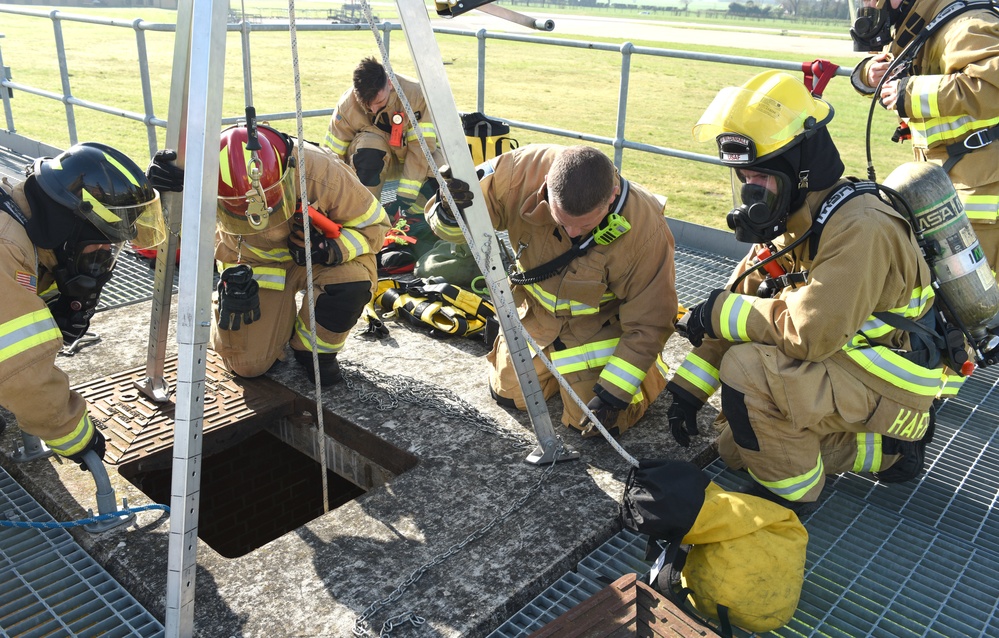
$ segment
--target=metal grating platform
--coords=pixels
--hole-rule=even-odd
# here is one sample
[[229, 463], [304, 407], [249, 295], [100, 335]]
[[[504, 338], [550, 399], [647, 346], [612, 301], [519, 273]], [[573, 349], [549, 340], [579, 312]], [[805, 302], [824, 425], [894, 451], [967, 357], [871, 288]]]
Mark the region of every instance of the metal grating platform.
[[[88, 554], [80, 548], [65, 529], [28, 529], [0, 527], [0, 621], [0, 635], [13, 638], [34, 638], [63, 636], [94, 637], [157, 637], [165, 635], [162, 625], [129, 594]], [[0, 467], [0, 516], [7, 520], [54, 522], [51, 516], [20, 487], [4, 470]]]
[[[155, 276], [153, 260], [145, 258], [129, 250], [123, 250], [115, 263], [114, 274], [102, 290], [97, 312], [150, 300], [153, 296]], [[179, 269], [175, 269], [172, 293], [177, 293], [179, 284]]]
[[[928, 449], [927, 472], [915, 483], [891, 485], [878, 484], [866, 475], [845, 474], [828, 482], [820, 509], [803, 521], [809, 533], [806, 579], [797, 611], [790, 624], [766, 636], [855, 638], [908, 637], [957, 638], [999, 635], [999, 519], [994, 506], [999, 495], [999, 451], [995, 428], [999, 412], [999, 370], [980, 370], [971, 378], [971, 394], [947, 401], [938, 415], [937, 433]], [[651, 563], [644, 561], [645, 538], [623, 529], [580, 563], [492, 633], [489, 638], [517, 638], [528, 635], [624, 573], [647, 574]], [[723, 488], [732, 489], [746, 485], [747, 479], [716, 460], [705, 471]]]

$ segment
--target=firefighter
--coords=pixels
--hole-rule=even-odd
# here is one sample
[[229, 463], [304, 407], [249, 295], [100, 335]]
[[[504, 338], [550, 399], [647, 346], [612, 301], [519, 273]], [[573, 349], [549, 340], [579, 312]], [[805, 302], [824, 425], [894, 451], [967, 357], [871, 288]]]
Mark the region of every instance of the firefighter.
[[[932, 162], [943, 167], [949, 173], [993, 271], [999, 264], [999, 152], [999, 144], [992, 143], [999, 135], [999, 13], [983, 4], [972, 10], [957, 12], [930, 35], [910, 64], [904, 64], [898, 77], [885, 81], [877, 97], [882, 106], [898, 115], [910, 134], [915, 160]], [[861, 61], [852, 72], [852, 83], [861, 94], [872, 96], [892, 62], [952, 0], [864, 0], [865, 7], [851, 31], [857, 51], [883, 51]]]
[[244, 125], [225, 129], [221, 134], [215, 257], [221, 274], [213, 309], [212, 348], [219, 353], [228, 369], [239, 376], [254, 377], [265, 373], [283, 354], [289, 339], [295, 359], [303, 365], [310, 381], [315, 382], [309, 304], [297, 307], [296, 294], [310, 284], [315, 292], [316, 352], [319, 362], [321, 386], [329, 386], [342, 379], [337, 356], [374, 290], [376, 279], [375, 254], [383, 243], [389, 220], [383, 208], [344, 162], [309, 142], [302, 143], [305, 160], [305, 178], [309, 204], [312, 280], [308, 280], [299, 174], [296, 168], [299, 141], [262, 124], [251, 133], [260, 146], [254, 155], [246, 148], [251, 134]]
[[0, 310], [0, 403], [14, 414], [22, 431], [41, 438], [54, 453], [73, 460], [86, 470], [82, 455], [92, 450], [103, 460], [106, 446], [105, 438], [89, 415], [83, 398], [70, 388], [68, 376], [56, 366], [56, 357], [64, 345], [71, 345], [86, 334], [103, 288], [111, 277], [115, 261], [126, 241], [138, 249], [156, 246], [167, 236], [158, 192], [154, 188], [179, 191], [182, 187], [182, 171], [172, 164], [177, 155], [172, 151], [157, 152], [147, 174], [120, 151], [100, 143], [88, 142], [75, 145], [53, 158], [39, 158], [26, 168], [26, 179], [14, 186], [5, 179], [0, 187], [0, 278], [5, 302]]
[[[755, 244], [723, 289], [716, 289], [684, 316], [688, 340], [695, 346], [666, 386], [672, 401], [667, 414], [672, 435], [684, 447], [697, 432], [696, 413], [720, 386], [719, 454], [731, 469], [747, 469], [754, 480], [751, 491], [804, 514], [814, 508], [828, 475], [847, 471], [872, 472], [884, 483], [914, 479], [923, 469], [925, 446], [932, 434], [932, 403], [949, 382], [938, 353], [928, 343], [892, 326], [899, 316], [915, 322], [927, 318], [934, 301], [931, 276], [907, 219], [877, 196], [873, 183], [843, 179], [844, 166], [826, 126], [833, 116], [832, 106], [810, 94], [801, 81], [783, 72], [765, 71], [740, 86], [722, 89], [692, 130], [697, 141], [716, 140], [721, 161], [731, 168], [734, 208], [727, 216], [738, 240]], [[779, 257], [762, 268], [754, 268], [763, 249]], [[767, 277], [766, 267], [781, 269]]]
[[[588, 146], [528, 145], [500, 155], [479, 166], [480, 183], [493, 227], [507, 232], [516, 256], [516, 270], [510, 278], [524, 327], [576, 393], [609, 431], [621, 434], [634, 424], [664, 388], [667, 369], [661, 354], [677, 312], [673, 239], [664, 215], [664, 201], [647, 190], [620, 177], [608, 156]], [[498, 336], [487, 358], [492, 365], [489, 383], [491, 395], [502, 405], [526, 408], [504, 335]], [[466, 242], [445, 200], [428, 202], [427, 220], [439, 237], [457, 243]], [[581, 409], [562, 391], [564, 425], [575, 427], [588, 436], [600, 433], [585, 420]], [[556, 395], [561, 386], [537, 357], [534, 363], [546, 398]], [[468, 185], [457, 179], [446, 180], [458, 208], [465, 209], [472, 203]]]
[[438, 166], [443, 162], [443, 156], [437, 148], [436, 130], [420, 86], [416, 80], [397, 75], [397, 79], [418, 121], [411, 122], [382, 64], [371, 56], [362, 60], [353, 72], [353, 86], [342, 95], [332, 115], [323, 147], [332, 151], [353, 167], [360, 181], [380, 200], [385, 182], [399, 179], [395, 200], [385, 207], [394, 224], [404, 217], [408, 227], [408, 235], [418, 240], [415, 246], [401, 245], [406, 250], [391, 250], [380, 256], [381, 265], [393, 273], [400, 269], [411, 270], [415, 260], [430, 249], [434, 242], [423, 216], [424, 203], [437, 190], [428, 162], [418, 141], [416, 129], [420, 130]]

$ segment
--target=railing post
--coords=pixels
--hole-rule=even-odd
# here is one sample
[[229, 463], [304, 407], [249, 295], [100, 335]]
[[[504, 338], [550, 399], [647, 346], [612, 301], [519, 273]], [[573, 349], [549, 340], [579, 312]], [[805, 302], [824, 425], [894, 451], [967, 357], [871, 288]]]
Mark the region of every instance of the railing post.
[[382, 23], [382, 38], [385, 49], [387, 56], [390, 52], [390, 36], [392, 29], [393, 25], [387, 21]]
[[150, 157], [154, 155], [158, 148], [158, 144], [155, 126], [152, 121], [155, 117], [149, 72], [148, 55], [144, 33], [139, 25], [144, 21], [140, 18], [133, 20], [133, 25], [136, 35], [136, 39], [141, 88], [143, 97], [146, 130]]
[[70, 147], [78, 142], [74, 109], [69, 100], [72, 96], [69, 78], [68, 65], [62, 31], [60, 14], [59, 10], [52, 10], [49, 15], [53, 22], [53, 26], [63, 94], [62, 100], [65, 106]]
[[[8, 79], [6, 73], [6, 67], [3, 62], [2, 47], [0, 47], [0, 96], [3, 102], [7, 128], [8, 132], [12, 133], [16, 132], [14, 125], [12, 110], [10, 103], [10, 99], [6, 85]], [[0, 38], [6, 37], [2, 34], [0, 34]]]
[[614, 143], [614, 163], [620, 172], [623, 162], [623, 147], [625, 140], [625, 133], [630, 75], [630, 62], [634, 45], [628, 41], [621, 45], [621, 71], [616, 129]]
[[486, 29], [480, 29], [476, 34], [478, 45], [477, 95], [476, 110], [481, 113], [485, 113], [485, 81], [486, 59]]

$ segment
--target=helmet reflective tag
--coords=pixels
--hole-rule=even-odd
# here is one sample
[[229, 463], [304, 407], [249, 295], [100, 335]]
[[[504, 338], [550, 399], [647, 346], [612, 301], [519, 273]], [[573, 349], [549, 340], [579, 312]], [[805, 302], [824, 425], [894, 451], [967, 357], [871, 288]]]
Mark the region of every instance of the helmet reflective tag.
[[603, 220], [593, 232], [592, 236], [594, 241], [598, 244], [603, 245], [608, 245], [627, 232], [631, 229], [631, 225], [623, 216], [616, 212], [612, 212]]
[[757, 156], [755, 142], [747, 136], [733, 133], [721, 133], [716, 139], [719, 151], [719, 158], [727, 165], [748, 165], [755, 161]]

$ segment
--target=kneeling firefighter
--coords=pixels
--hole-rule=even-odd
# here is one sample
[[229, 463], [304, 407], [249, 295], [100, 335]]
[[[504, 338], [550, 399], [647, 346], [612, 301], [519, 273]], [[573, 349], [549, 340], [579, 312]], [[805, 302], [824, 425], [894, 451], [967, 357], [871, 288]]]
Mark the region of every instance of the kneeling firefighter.
[[4, 301], [0, 313], [4, 337], [0, 345], [0, 404], [13, 413], [23, 431], [40, 438], [56, 453], [78, 462], [86, 470], [82, 455], [92, 450], [102, 459], [106, 448], [105, 438], [89, 416], [84, 399], [70, 388], [68, 376], [54, 363], [63, 346], [73, 344], [86, 334], [104, 286], [110, 279], [117, 258], [125, 241], [137, 248], [155, 247], [167, 237], [157, 185], [161, 190], [181, 190], [182, 180], [175, 179], [174, 151], [160, 151], [149, 168], [160, 177], [152, 181], [129, 157], [106, 145], [88, 142], [73, 146], [54, 158], [41, 158], [26, 168], [26, 180], [14, 185], [4, 180], [0, 193], [0, 284]]
[[880, 481], [894, 482], [912, 479], [922, 471], [925, 445], [932, 433], [934, 400], [958, 389], [964, 380], [942, 364], [931, 274], [908, 219], [880, 195], [875, 183], [842, 178], [844, 166], [826, 126], [835, 113], [828, 103], [812, 96], [800, 81], [785, 73], [767, 70], [738, 87], [722, 89], [692, 130], [697, 141], [715, 140], [722, 163], [731, 167], [734, 207], [727, 217], [739, 240], [755, 244], [733, 272], [728, 287], [714, 291], [684, 316], [686, 335], [695, 347], [666, 386], [673, 399], [667, 414], [672, 434], [682, 446], [697, 432], [696, 413], [719, 386], [721, 391], [719, 454], [732, 469], [747, 469], [755, 481], [751, 491], [803, 513], [813, 510], [828, 475], [848, 471], [873, 472]]
[[[256, 125], [251, 115], [250, 126], [230, 127], [221, 133], [219, 188], [215, 256], [220, 273], [211, 346], [220, 354], [227, 368], [239, 376], [254, 377], [263, 374], [282, 356], [289, 341], [296, 360], [302, 364], [311, 382], [315, 382], [313, 354], [317, 355], [321, 386], [331, 385], [342, 379], [337, 356], [373, 293], [377, 278], [375, 255], [381, 247], [389, 224], [385, 210], [342, 160], [309, 143], [298, 141], [269, 127]], [[313, 353], [309, 304], [297, 308], [296, 293], [311, 285], [315, 293], [316, 340]], [[299, 145], [304, 153], [309, 222], [303, 214], [296, 160]], [[306, 223], [309, 229], [310, 253], [305, 248]], [[307, 264], [312, 264], [310, 281]]]

